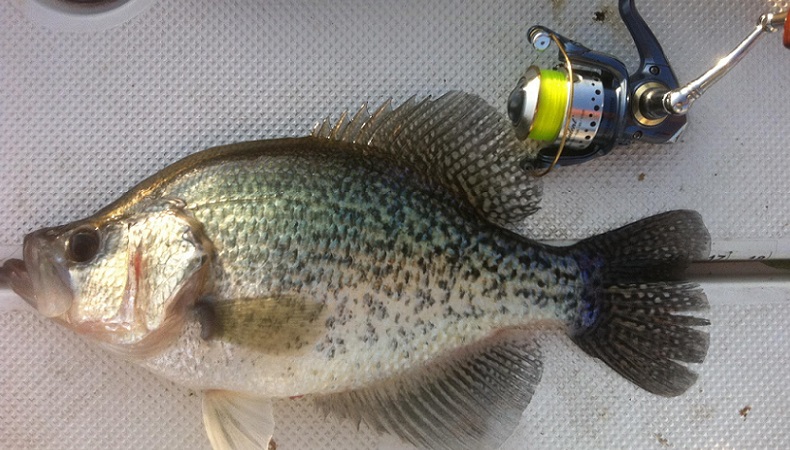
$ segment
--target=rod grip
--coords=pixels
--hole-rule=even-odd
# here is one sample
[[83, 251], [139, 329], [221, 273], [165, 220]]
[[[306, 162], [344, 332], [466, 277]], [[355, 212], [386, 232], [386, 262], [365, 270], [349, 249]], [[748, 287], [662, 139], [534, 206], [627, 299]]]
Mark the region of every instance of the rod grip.
[[783, 32], [783, 44], [786, 48], [790, 49], [790, 17], [786, 17], [784, 21]]

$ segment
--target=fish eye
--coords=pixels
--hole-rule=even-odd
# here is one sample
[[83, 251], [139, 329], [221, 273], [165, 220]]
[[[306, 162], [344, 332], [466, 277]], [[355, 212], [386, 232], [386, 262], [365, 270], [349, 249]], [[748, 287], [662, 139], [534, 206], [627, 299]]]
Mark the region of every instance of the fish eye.
[[92, 260], [99, 252], [101, 240], [97, 230], [90, 228], [86, 228], [75, 231], [68, 239], [66, 251], [66, 255], [69, 260], [76, 263], [83, 263]]

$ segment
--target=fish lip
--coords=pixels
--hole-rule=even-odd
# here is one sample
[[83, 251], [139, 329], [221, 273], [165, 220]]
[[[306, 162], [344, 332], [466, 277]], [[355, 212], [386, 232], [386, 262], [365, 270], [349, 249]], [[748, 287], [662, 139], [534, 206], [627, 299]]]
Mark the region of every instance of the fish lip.
[[39, 230], [25, 236], [23, 248], [23, 268], [19, 260], [10, 260], [6, 264], [9, 268], [12, 289], [43, 315], [49, 318], [54, 318], [62, 315], [70, 309], [73, 299], [73, 294], [70, 284], [71, 279], [62, 256], [59, 255], [57, 239], [63, 227], [56, 227]]
[[17, 259], [8, 259], [0, 269], [0, 286], [9, 286], [13, 291], [19, 295], [29, 304], [35, 308], [36, 302], [36, 297], [32, 282], [23, 260]]

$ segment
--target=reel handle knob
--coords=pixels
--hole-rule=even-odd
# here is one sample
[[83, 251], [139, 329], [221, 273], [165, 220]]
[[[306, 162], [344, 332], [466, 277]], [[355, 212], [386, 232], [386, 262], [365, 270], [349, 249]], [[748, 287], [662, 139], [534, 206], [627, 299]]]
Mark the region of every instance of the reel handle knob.
[[783, 44], [786, 48], [790, 49], [790, 21], [786, 17], [784, 21], [783, 32]]

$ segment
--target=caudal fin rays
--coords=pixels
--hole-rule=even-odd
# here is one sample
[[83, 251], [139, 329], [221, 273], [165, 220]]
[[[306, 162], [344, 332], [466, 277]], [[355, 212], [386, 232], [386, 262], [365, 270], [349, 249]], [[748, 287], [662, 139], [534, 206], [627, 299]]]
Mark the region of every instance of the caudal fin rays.
[[706, 258], [710, 247], [710, 237], [699, 215], [692, 211], [673, 211], [642, 220], [622, 228], [583, 241], [572, 248], [586, 282], [577, 317], [570, 331], [572, 339], [588, 353], [600, 359], [624, 377], [648, 391], [663, 396], [679, 396], [696, 382], [698, 376], [686, 365], [703, 362], [709, 346], [709, 335], [700, 328], [709, 325], [709, 320], [697, 316], [708, 310], [708, 301], [702, 289], [696, 284], [678, 281], [690, 261]]

